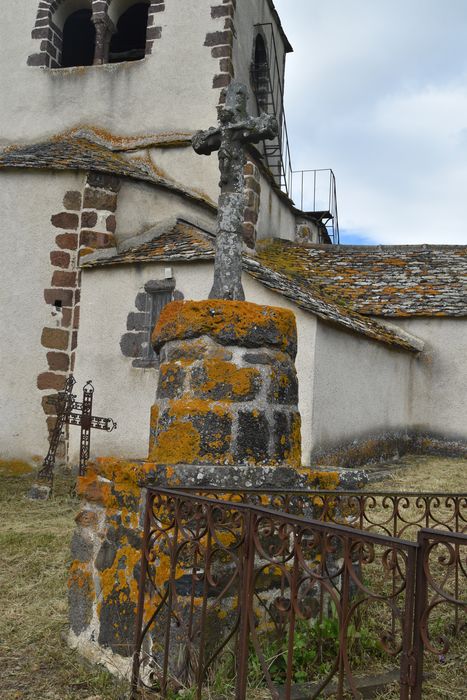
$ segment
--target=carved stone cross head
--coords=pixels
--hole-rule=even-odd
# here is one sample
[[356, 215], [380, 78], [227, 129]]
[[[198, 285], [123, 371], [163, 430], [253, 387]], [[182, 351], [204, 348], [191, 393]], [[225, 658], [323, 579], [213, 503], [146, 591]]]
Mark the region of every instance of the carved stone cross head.
[[207, 155], [218, 150], [221, 194], [219, 200], [214, 277], [214, 284], [209, 297], [219, 299], [245, 299], [241, 281], [242, 231], [245, 205], [244, 184], [244, 168], [246, 161], [246, 148], [248, 143], [257, 143], [262, 140], [274, 138], [278, 132], [278, 124], [274, 117], [264, 113], [257, 117], [250, 117], [247, 112], [248, 91], [246, 86], [234, 80], [227, 89], [225, 104], [218, 109], [219, 126], [198, 132], [192, 139], [193, 148], [198, 154]]

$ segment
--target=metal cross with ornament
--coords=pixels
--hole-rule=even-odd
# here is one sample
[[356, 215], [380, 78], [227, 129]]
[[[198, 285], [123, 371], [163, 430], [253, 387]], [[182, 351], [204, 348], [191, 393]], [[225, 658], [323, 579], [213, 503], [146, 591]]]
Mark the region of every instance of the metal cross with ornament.
[[65, 390], [47, 400], [56, 407], [57, 415], [56, 424], [51, 435], [49, 449], [38, 475], [40, 478], [52, 481], [56, 457], [56, 453], [62, 431], [66, 424], [81, 426], [80, 447], [79, 476], [84, 476], [90, 453], [91, 429], [103, 430], [110, 432], [117, 428], [117, 424], [112, 419], [92, 415], [92, 408], [94, 389], [91, 381], [87, 382], [83, 389], [83, 397], [82, 402], [76, 401], [76, 395], [72, 393], [76, 382], [72, 374], [67, 379]]
[[219, 165], [221, 176], [220, 184], [221, 192], [219, 199], [214, 274], [214, 283], [209, 297], [215, 299], [244, 300], [245, 296], [241, 281], [242, 267], [242, 235], [245, 207], [246, 203], [244, 189], [244, 170], [247, 144], [259, 143], [261, 140], [274, 138], [278, 132], [277, 120], [272, 116], [264, 113], [257, 117], [248, 116], [247, 111], [248, 90], [244, 84], [233, 81], [227, 89], [225, 104], [218, 108], [220, 126], [199, 132], [192, 138], [192, 144], [196, 153], [206, 155], [218, 150]]

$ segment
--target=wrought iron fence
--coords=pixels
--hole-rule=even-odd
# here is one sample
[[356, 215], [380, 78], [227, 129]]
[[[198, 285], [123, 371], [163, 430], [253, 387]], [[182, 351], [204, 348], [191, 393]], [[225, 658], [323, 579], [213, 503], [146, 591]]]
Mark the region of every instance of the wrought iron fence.
[[133, 679], [133, 697], [153, 697], [186, 687], [195, 687], [197, 699], [208, 689], [224, 697], [246, 698], [247, 688], [267, 689], [273, 699], [297, 697], [297, 687], [301, 687], [302, 697], [359, 697], [372, 663], [377, 662], [380, 682], [397, 681], [399, 698], [421, 699], [424, 650], [438, 655], [447, 653], [446, 623], [452, 633], [461, 631], [465, 623], [466, 595], [466, 528], [467, 496], [320, 492], [293, 494], [211, 491], [207, 494], [148, 489]]

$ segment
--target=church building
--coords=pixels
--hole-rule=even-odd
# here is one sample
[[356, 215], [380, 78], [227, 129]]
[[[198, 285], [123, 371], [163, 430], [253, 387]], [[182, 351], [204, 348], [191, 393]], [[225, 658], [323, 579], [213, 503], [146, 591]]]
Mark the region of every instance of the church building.
[[[48, 397], [63, 389], [70, 372], [77, 378], [77, 388], [92, 379], [97, 413], [112, 416], [119, 426], [115, 432], [93, 434], [92, 454], [144, 459], [147, 455], [149, 415], [158, 382], [158, 358], [150, 343], [151, 332], [164, 305], [175, 299], [206, 299], [212, 284], [219, 173], [217, 156], [201, 157], [192, 150], [192, 135], [217, 123], [217, 111], [233, 78], [248, 86], [250, 113], [274, 115], [280, 127], [277, 138], [248, 148], [245, 176], [243, 284], [248, 301], [291, 309], [296, 316], [299, 338], [297, 364], [304, 464], [319, 463], [349, 466], [415, 449], [467, 455], [467, 246], [340, 246], [334, 188], [326, 207], [306, 206], [302, 192], [295, 202], [283, 104], [286, 57], [292, 49], [272, 0], [20, 0], [4, 3], [0, 32], [4, 63], [0, 79], [0, 223], [4, 260], [1, 288], [0, 450], [3, 458], [43, 461], [56, 412]], [[79, 432], [70, 426], [60, 445], [60, 460], [73, 465], [78, 461]]]

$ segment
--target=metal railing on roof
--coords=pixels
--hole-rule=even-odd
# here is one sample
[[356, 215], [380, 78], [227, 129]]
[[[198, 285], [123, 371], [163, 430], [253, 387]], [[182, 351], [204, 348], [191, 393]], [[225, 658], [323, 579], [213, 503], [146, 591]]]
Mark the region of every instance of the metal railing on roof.
[[339, 244], [340, 238], [337, 199], [336, 177], [332, 169], [310, 169], [308, 170], [292, 170], [290, 175], [289, 196], [296, 201], [297, 206], [326, 227], [331, 243]]

